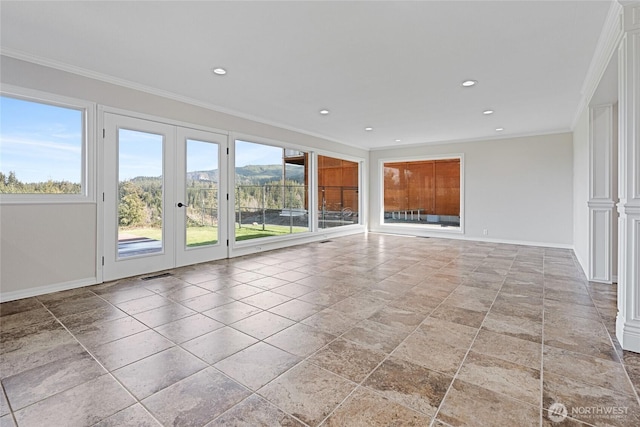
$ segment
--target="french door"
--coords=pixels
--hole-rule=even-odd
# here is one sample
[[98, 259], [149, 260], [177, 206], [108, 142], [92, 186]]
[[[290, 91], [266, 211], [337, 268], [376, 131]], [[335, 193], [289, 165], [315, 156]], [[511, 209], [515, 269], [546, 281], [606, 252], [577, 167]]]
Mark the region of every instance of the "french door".
[[103, 279], [107, 281], [227, 257], [227, 210], [226, 206], [227, 182], [227, 139], [225, 135], [105, 112], [104, 117], [105, 140], [104, 149], [104, 256]]

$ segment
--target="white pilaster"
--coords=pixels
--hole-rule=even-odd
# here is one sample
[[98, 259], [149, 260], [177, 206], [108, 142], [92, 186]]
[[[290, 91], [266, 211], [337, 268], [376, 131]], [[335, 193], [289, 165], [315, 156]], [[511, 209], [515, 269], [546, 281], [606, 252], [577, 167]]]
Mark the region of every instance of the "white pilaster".
[[623, 6], [623, 37], [618, 51], [619, 69], [619, 151], [618, 155], [619, 179], [619, 197], [618, 210], [619, 214], [618, 271], [618, 312], [616, 330], [617, 338], [624, 349], [640, 353], [640, 296], [639, 275], [640, 253], [640, 1], [620, 2]]
[[588, 208], [589, 206], [590, 235], [589, 252], [589, 280], [607, 283], [613, 283], [613, 252], [615, 211], [614, 188], [614, 147], [616, 132], [614, 109], [614, 105], [610, 104], [590, 107], [590, 179]]

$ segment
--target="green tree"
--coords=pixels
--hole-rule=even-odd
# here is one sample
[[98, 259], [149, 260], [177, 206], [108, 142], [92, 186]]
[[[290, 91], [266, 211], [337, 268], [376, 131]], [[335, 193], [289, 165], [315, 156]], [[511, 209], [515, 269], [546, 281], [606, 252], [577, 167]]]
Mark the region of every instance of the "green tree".
[[145, 205], [136, 194], [128, 194], [121, 199], [118, 209], [120, 226], [132, 226], [141, 225], [144, 223], [145, 215]]
[[122, 226], [135, 226], [144, 224], [146, 217], [145, 209], [146, 205], [141, 199], [140, 189], [135, 185], [129, 181], [121, 183], [120, 194], [121, 194], [119, 206], [118, 205], [119, 223]]

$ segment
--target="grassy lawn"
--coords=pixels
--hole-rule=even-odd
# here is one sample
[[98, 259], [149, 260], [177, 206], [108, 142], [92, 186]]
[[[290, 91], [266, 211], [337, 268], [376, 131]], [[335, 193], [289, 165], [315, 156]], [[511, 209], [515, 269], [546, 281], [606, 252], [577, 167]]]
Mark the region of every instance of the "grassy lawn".
[[[262, 230], [262, 226], [243, 225], [240, 229], [236, 223], [235, 231], [236, 241], [246, 240], [263, 237], [267, 237], [290, 234], [290, 226], [266, 225], [265, 230]], [[212, 237], [217, 237], [217, 227], [208, 226], [202, 227], [189, 227], [187, 235], [187, 246], [202, 246], [216, 243], [218, 240]], [[158, 228], [121, 228], [120, 231], [124, 233], [156, 240], [161, 240], [162, 230]], [[305, 232], [309, 230], [304, 227], [293, 227], [293, 233]]]

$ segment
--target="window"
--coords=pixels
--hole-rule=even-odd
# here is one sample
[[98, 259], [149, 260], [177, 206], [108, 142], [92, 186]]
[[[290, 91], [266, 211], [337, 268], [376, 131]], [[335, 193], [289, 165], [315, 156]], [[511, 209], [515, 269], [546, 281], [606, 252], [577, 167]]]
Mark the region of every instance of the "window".
[[309, 153], [295, 149], [285, 148], [251, 142], [235, 140], [235, 240], [239, 241], [251, 239], [300, 233], [309, 231], [309, 208], [308, 175]]
[[92, 113], [91, 104], [50, 95], [37, 94], [37, 96], [22, 95], [27, 91], [17, 91], [0, 95], [0, 184], [0, 194], [3, 201], [60, 201], [77, 200], [89, 196], [89, 189], [87, 159], [88, 150], [87, 131]]
[[456, 158], [429, 160], [390, 162], [383, 162], [383, 189], [384, 193], [383, 222], [387, 224], [420, 224], [441, 227], [460, 227], [461, 219], [461, 166], [461, 158]]
[[318, 155], [318, 229], [324, 229], [360, 223], [359, 222], [359, 163], [326, 156]]

